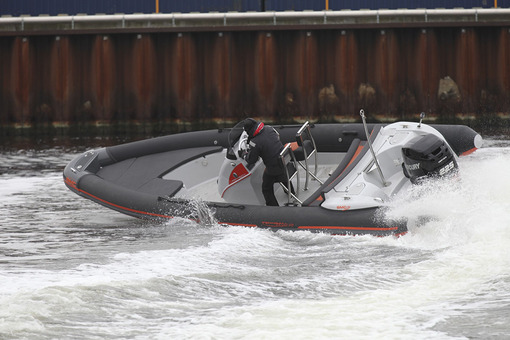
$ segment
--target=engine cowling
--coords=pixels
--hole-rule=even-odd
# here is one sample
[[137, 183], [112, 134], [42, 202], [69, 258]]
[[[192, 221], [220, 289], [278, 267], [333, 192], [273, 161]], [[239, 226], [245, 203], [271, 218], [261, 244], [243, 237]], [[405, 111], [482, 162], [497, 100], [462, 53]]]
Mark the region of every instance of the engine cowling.
[[458, 165], [453, 152], [446, 142], [435, 135], [431, 134], [421, 136], [417, 136], [407, 143], [402, 149], [403, 163], [402, 165], [404, 173], [410, 179], [413, 184], [417, 184], [428, 178], [436, 178], [450, 176], [457, 173], [458, 169]]

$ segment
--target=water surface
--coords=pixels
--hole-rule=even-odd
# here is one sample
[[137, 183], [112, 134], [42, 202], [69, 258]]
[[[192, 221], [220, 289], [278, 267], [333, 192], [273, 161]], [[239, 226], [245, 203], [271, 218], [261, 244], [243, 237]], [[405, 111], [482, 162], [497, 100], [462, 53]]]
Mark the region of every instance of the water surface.
[[416, 221], [407, 235], [399, 238], [345, 237], [305, 232], [281, 232], [215, 225], [202, 225], [179, 219], [160, 224], [141, 221], [104, 208], [70, 192], [63, 184], [62, 171], [67, 162], [86, 149], [54, 145], [48, 148], [4, 150], [0, 157], [0, 338], [11, 339], [305, 339], [313, 338], [498, 339], [510, 336], [510, 203], [510, 141], [489, 138], [483, 148], [461, 160], [462, 180], [455, 183], [434, 183], [394, 200], [387, 214], [411, 218], [425, 214], [434, 218]]

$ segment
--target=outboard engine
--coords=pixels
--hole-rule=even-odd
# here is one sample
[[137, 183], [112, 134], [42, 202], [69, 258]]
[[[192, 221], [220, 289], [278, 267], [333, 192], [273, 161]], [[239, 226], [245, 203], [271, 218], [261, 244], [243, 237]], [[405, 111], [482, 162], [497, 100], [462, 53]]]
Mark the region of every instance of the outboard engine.
[[409, 178], [413, 184], [418, 184], [424, 179], [432, 177], [443, 177], [457, 173], [458, 169], [458, 165], [453, 152], [444, 140], [433, 134], [426, 134], [428, 135], [418, 136], [409, 141], [402, 149], [403, 161], [402, 165], [405, 176]]

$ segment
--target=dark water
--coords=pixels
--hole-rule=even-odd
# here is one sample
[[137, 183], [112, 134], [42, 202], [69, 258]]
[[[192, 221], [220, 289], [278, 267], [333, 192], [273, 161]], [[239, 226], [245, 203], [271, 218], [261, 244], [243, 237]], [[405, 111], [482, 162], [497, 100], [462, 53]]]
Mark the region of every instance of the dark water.
[[412, 227], [411, 231], [401, 238], [343, 237], [303, 232], [280, 232], [214, 225], [205, 226], [177, 219], [164, 224], [147, 223], [114, 212], [74, 195], [63, 184], [62, 171], [67, 162], [87, 147], [48, 145], [36, 148], [5, 148], [0, 157], [0, 339], [308, 339], [312, 338], [463, 339], [505, 339], [510, 335], [510, 155], [510, 141], [493, 138], [485, 141], [485, 147], [461, 160], [462, 185], [435, 184], [419, 193], [395, 199], [389, 214], [412, 217], [422, 213], [433, 214], [437, 218]]

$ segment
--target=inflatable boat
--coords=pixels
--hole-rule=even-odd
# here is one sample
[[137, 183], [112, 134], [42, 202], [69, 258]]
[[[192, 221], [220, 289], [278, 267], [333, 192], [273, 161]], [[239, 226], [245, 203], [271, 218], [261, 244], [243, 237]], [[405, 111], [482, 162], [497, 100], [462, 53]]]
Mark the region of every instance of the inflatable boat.
[[364, 124], [315, 124], [267, 126], [276, 130], [285, 146], [280, 155], [281, 166], [286, 171], [288, 181], [275, 185], [275, 194], [281, 206], [266, 206], [261, 189], [264, 165], [260, 159], [254, 166], [249, 166], [240, 155], [246, 144], [246, 135], [241, 122], [232, 128], [182, 133], [138, 141], [85, 152], [74, 159], [66, 166], [63, 174], [65, 185], [74, 193], [121, 213], [144, 219], [164, 220], [179, 217], [206, 223], [218, 223], [223, 225], [268, 228], [275, 230], [303, 230], [336, 234], [400, 235], [407, 232], [407, 221], [385, 219], [384, 209], [392, 199], [410, 187], [438, 177], [456, 176], [458, 169], [458, 157], [475, 151], [481, 144], [481, 137], [469, 127], [460, 125], [426, 125], [421, 122], [398, 122], [386, 125], [366, 124], [362, 114]]

